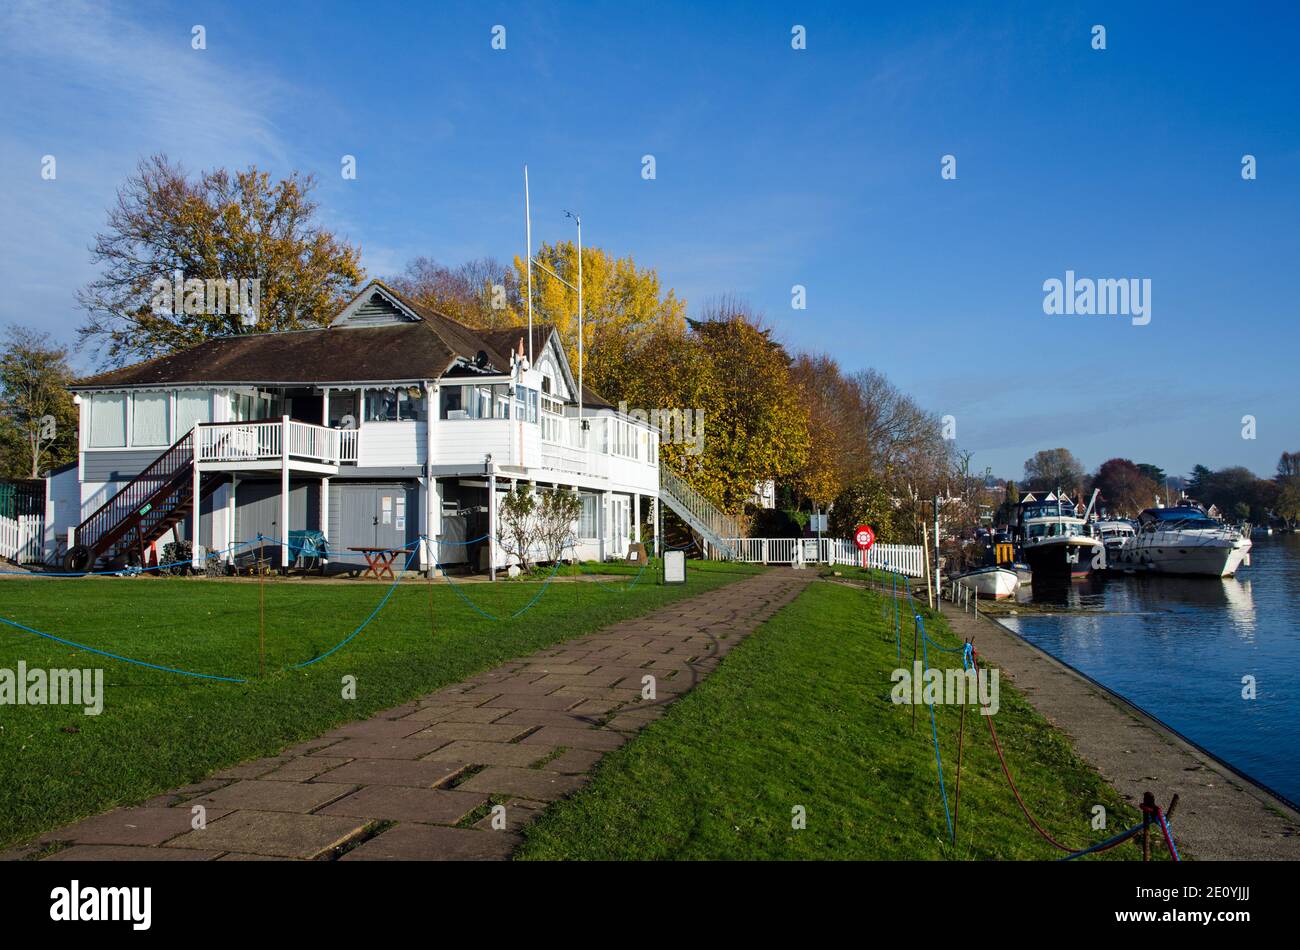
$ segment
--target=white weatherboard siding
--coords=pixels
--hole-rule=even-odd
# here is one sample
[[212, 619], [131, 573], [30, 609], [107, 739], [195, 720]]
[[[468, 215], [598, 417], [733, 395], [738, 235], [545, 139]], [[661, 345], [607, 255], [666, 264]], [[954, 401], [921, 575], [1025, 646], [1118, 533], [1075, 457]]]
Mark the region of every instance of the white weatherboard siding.
[[514, 422], [510, 420], [468, 420], [439, 420], [435, 438], [434, 464], [441, 466], [447, 465], [482, 466], [486, 455], [491, 454], [496, 464], [516, 464], [511, 460], [512, 441], [517, 441]]
[[427, 431], [425, 423], [412, 420], [397, 422], [370, 422], [363, 424], [359, 433], [359, 465], [363, 467], [384, 467], [421, 465], [425, 464]]

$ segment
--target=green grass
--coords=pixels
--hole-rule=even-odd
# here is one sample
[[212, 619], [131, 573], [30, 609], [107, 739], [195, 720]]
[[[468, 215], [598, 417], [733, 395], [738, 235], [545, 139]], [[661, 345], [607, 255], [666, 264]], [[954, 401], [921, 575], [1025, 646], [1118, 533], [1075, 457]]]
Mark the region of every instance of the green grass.
[[[1036, 835], [1018, 810], [998, 765], [983, 717], [970, 706], [966, 715], [957, 846], [951, 846], [937, 779], [928, 707], [918, 706], [914, 731], [911, 707], [890, 702], [890, 673], [898, 666], [891, 608], [885, 617], [880, 596], [864, 590], [819, 581], [731, 653], [714, 673], [629, 744], [604, 758], [588, 788], [554, 806], [528, 831], [519, 857], [527, 859], [1048, 859], [1061, 855]], [[1138, 814], [1074, 754], [1068, 742], [1003, 681], [995, 723], [1014, 776], [1032, 812], [1056, 838], [1075, 848], [1095, 843], [1137, 822]], [[950, 807], [954, 804], [959, 716], [958, 706], [935, 706]], [[1109, 832], [1090, 830], [1091, 810], [1096, 803], [1107, 807]], [[941, 621], [931, 616], [926, 627], [940, 644], [953, 644]], [[1140, 857], [1137, 847], [1128, 843], [1095, 859]], [[806, 809], [806, 829], [792, 830], [792, 808]], [[931, 664], [946, 667], [955, 655], [930, 651]], [[911, 664], [911, 624], [907, 623], [903, 666]]]
[[[859, 581], [869, 581], [871, 585], [879, 585], [883, 583], [888, 589], [894, 582], [892, 575], [877, 568], [864, 568], [845, 565], [822, 565], [818, 567], [818, 576], [826, 579], [837, 578]], [[912, 583], [917, 583], [917, 579], [909, 578]], [[900, 579], [897, 583], [901, 586], [904, 580]]]
[[[284, 668], [325, 653], [362, 623], [389, 589], [388, 585], [325, 581], [265, 582], [265, 675], [259, 675], [259, 584], [254, 581], [215, 581], [167, 577], [11, 580], [0, 581], [0, 617], [79, 643], [159, 665], [250, 680], [240, 685], [186, 677], [123, 663], [0, 625], [0, 668], [100, 668], [104, 668], [105, 708], [98, 717], [71, 706], [0, 706], [0, 848], [116, 805], [136, 802], [244, 760], [270, 754], [341, 724], [398, 704], [510, 659], [755, 573], [743, 565], [691, 562], [687, 585], [662, 587], [647, 575], [637, 585], [598, 590], [595, 583], [555, 583], [521, 618], [493, 623], [470, 608], [446, 581], [403, 580], [379, 614], [355, 639], [324, 660], [296, 671]], [[539, 584], [462, 585], [458, 591], [496, 616], [507, 616], [533, 599]], [[357, 677], [357, 699], [341, 697], [341, 676]]]

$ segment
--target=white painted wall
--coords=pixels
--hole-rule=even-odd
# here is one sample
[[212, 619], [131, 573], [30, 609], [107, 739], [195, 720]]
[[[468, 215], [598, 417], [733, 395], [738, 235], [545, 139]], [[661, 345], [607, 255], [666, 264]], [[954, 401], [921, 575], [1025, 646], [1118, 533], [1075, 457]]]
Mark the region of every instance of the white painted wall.
[[412, 420], [393, 422], [366, 422], [361, 425], [359, 436], [359, 466], [400, 466], [423, 465], [426, 457], [427, 433], [425, 423]]

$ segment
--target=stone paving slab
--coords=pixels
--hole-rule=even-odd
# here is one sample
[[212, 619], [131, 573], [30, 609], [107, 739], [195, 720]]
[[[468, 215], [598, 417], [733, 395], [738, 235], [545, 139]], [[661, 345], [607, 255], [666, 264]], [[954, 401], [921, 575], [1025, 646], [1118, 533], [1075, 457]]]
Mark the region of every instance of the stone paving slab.
[[205, 829], [189, 832], [152, 851], [157, 855], [172, 849], [198, 849], [208, 853], [234, 851], [282, 858], [315, 859], [361, 834], [369, 823], [367, 819], [253, 810], [240, 810], [208, 824]]
[[[269, 756], [218, 771], [205, 780], [152, 798], [142, 807], [117, 809], [50, 833], [0, 857], [54, 860], [475, 860], [507, 858], [520, 843], [518, 833], [553, 801], [580, 790], [603, 755], [664, 714], [669, 704], [708, 675], [731, 648], [798, 595], [813, 578], [812, 573], [777, 568], [515, 660]], [[642, 700], [642, 678], [654, 676], [656, 700]], [[193, 806], [206, 808], [206, 828], [191, 828]]]

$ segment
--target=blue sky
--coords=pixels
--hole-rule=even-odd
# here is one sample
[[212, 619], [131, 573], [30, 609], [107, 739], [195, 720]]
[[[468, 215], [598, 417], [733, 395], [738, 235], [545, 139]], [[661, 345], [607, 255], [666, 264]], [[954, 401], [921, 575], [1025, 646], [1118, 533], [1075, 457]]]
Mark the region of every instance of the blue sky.
[[[568, 238], [562, 207], [581, 209], [586, 241], [651, 266], [693, 306], [732, 291], [764, 311], [787, 346], [827, 351], [851, 369], [876, 366], [935, 413], [952, 415], [977, 468], [1014, 478], [1035, 449], [1066, 445], [1090, 468], [1116, 454], [1185, 474], [1193, 464], [1242, 464], [1269, 475], [1281, 451], [1300, 449], [1300, 295], [1300, 71], [1295, 54], [1300, 15], [1292, 5], [1103, 4], [708, 4], [557, 4], [237, 3], [26, 4], [0, 8], [0, 278], [6, 288], [0, 321], [36, 324], [70, 342], [81, 319], [73, 294], [94, 274], [87, 250], [119, 185], [141, 156], [162, 150], [194, 170], [222, 165], [317, 173], [323, 221], [362, 246], [367, 271], [386, 277], [420, 253], [446, 262], [522, 253], [521, 165], [530, 164], [535, 239]], [[1150, 278], [1152, 322], [1135, 327], [1126, 316], [1044, 315], [1042, 282], [1070, 270], [1089, 278]], [[1241, 180], [1242, 155], [1256, 155], [1258, 180]], [[40, 179], [44, 154], [57, 156], [58, 180]], [[791, 50], [792, 25], [807, 27], [807, 50]], [[942, 155], [957, 157], [957, 180], [940, 178]], [[342, 155], [357, 156], [357, 180], [339, 175]], [[207, 50], [190, 49], [192, 25], [206, 27]], [[1090, 48], [1092, 25], [1106, 26], [1107, 50]], [[807, 310], [791, 309], [792, 285], [807, 287]], [[489, 48], [494, 24], [506, 26], [506, 51]], [[641, 179], [642, 155], [656, 156], [657, 179]], [[1242, 439], [1242, 416], [1256, 417], [1257, 439]]]

